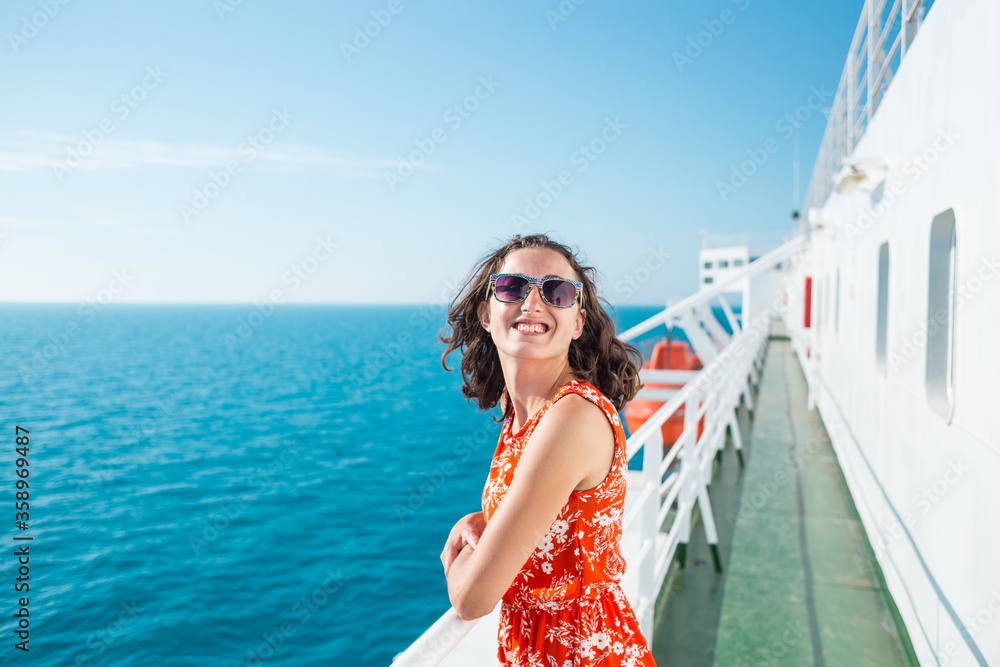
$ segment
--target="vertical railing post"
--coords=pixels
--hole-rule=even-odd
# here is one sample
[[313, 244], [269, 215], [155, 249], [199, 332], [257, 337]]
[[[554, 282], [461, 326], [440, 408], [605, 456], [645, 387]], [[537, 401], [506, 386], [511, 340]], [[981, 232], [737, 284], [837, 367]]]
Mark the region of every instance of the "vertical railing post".
[[[716, 438], [720, 431], [717, 407], [720, 402], [721, 383], [713, 383], [708, 390], [697, 392], [702, 395], [705, 408], [705, 418], [706, 424], [702, 445], [697, 449], [702, 450], [697, 460], [696, 473], [697, 480], [696, 495], [706, 539], [711, 551], [716, 572], [722, 572], [722, 567], [718, 547], [718, 535], [708, 490], [712, 472], [713, 453], [707, 448], [717, 446]], [[725, 426], [723, 424], [721, 431], [724, 435]]]
[[922, 4], [923, 0], [903, 0], [901, 27], [903, 34], [901, 41], [901, 54], [900, 63], [920, 27], [920, 24]]
[[691, 484], [699, 484], [697, 470], [699, 462], [695, 456], [698, 442], [697, 419], [698, 406], [701, 392], [695, 387], [688, 394], [685, 405], [684, 430], [688, 435], [680, 439], [683, 447], [679, 454], [679, 476], [678, 483], [682, 485], [677, 496], [678, 512], [676, 519], [680, 524], [678, 535], [677, 559], [682, 569], [686, 564], [686, 552], [691, 530], [691, 516], [698, 489]]
[[901, 4], [900, 47], [900, 65], [905, 57], [911, 34], [909, 20], [909, 0], [901, 0]]
[[[845, 113], [846, 115], [846, 139], [845, 154], [850, 154], [853, 150], [853, 143], [856, 119], [857, 115], [856, 110], [857, 71], [856, 64], [856, 56], [853, 47], [849, 52], [846, 67], [847, 68]], [[836, 110], [836, 99], [834, 105], [834, 113]]]
[[867, 45], [866, 86], [867, 90], [866, 101], [866, 119], [865, 128], [869, 126], [877, 104], [876, 98], [878, 85], [875, 79], [877, 69], [875, 49], [877, 45], [878, 30], [876, 25], [877, 19], [875, 12], [875, 0], [867, 0]]
[[639, 565], [639, 593], [637, 597], [637, 607], [644, 610], [638, 619], [644, 636], [651, 642], [652, 638], [654, 608], [659, 591], [655, 590], [656, 582], [656, 567], [659, 560], [657, 551], [658, 517], [660, 506], [660, 490], [661, 479], [660, 470], [663, 453], [663, 441], [661, 428], [657, 427], [646, 440], [643, 446], [642, 475], [644, 493], [648, 490], [649, 494], [645, 500], [641, 516], [641, 521], [639, 553], [645, 554]]

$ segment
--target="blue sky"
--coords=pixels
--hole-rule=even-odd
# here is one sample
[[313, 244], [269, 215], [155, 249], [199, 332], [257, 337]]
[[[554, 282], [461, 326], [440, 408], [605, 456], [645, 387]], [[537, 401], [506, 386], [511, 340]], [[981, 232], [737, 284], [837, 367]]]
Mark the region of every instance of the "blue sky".
[[[696, 290], [699, 234], [766, 233], [776, 239], [791, 231], [793, 138], [786, 115], [799, 112], [802, 200], [826, 123], [821, 108], [831, 105], [862, 2], [730, 0], [611, 3], [605, 0], [475, 3], [394, 0], [345, 3], [184, 0], [156, 3], [8, 0], [0, 10], [0, 301], [255, 302], [280, 294], [283, 303], [427, 303], [449, 297], [480, 255], [516, 233], [544, 232], [582, 251], [585, 262], [598, 268], [602, 295], [614, 305], [660, 304]], [[719, 187], [750, 154], [767, 158], [741, 186], [722, 194]]]

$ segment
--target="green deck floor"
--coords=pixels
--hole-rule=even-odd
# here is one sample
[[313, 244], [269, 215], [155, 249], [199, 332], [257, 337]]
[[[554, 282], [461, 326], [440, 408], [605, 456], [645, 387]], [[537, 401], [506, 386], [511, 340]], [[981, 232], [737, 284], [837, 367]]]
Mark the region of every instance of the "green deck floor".
[[775, 322], [752, 418], [741, 404], [739, 415], [746, 467], [741, 470], [730, 442], [713, 473], [710, 495], [719, 536], [723, 573], [715, 573], [700, 517], [695, 514], [685, 568], [672, 565], [658, 599], [652, 643], [658, 666], [725, 667], [744, 665], [807, 665], [888, 667], [917, 664], [906, 633], [899, 623], [819, 414], [806, 408], [807, 392], [803, 373], [789, 341], [780, 337], [781, 322]]

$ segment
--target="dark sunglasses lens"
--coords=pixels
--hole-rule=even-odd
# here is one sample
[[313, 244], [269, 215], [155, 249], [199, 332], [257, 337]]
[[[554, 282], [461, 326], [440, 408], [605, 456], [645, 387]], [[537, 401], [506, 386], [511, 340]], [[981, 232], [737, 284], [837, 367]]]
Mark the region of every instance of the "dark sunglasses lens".
[[557, 307], [570, 307], [574, 302], [576, 294], [576, 289], [574, 285], [567, 281], [554, 279], [545, 281], [543, 289], [543, 294], [547, 302], [551, 305]]
[[527, 285], [527, 281], [520, 277], [507, 275], [498, 277], [495, 284], [495, 292], [498, 300], [506, 302], [516, 302], [522, 300], [525, 294], [524, 290]]

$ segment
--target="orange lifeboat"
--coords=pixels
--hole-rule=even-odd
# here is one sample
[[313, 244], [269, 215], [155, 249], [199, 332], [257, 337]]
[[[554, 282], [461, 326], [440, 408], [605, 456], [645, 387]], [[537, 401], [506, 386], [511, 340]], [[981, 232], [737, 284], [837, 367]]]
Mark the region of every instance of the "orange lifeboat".
[[[651, 358], [641, 367], [645, 369], [672, 370], [699, 370], [703, 367], [698, 356], [694, 353], [689, 344], [683, 341], [672, 340], [668, 339], [655, 344]], [[633, 433], [664, 404], [662, 400], [634, 399], [627, 404], [624, 413], [629, 432]], [[682, 404], [661, 427], [662, 436], [665, 450], [674, 444], [683, 432], [685, 408]], [[679, 389], [684, 385], [669, 383], [645, 383], [643, 388], [660, 389]], [[698, 437], [701, 437], [704, 427], [704, 415], [698, 424]]]

